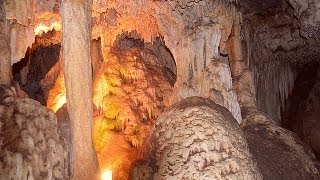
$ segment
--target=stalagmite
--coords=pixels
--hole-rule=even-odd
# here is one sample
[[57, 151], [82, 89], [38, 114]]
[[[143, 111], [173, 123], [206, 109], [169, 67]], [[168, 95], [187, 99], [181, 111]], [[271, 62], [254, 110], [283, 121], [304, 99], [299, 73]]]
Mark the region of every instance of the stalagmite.
[[92, 96], [92, 80], [91, 57], [90, 44], [91, 46], [91, 15], [92, 1], [80, 0], [65, 0], [62, 4], [63, 34], [63, 54], [64, 68], [67, 96], [67, 104], [71, 125], [73, 140], [73, 160], [74, 164], [73, 171], [73, 179], [98, 179], [98, 164], [96, 154], [93, 147], [92, 134], [93, 113]]

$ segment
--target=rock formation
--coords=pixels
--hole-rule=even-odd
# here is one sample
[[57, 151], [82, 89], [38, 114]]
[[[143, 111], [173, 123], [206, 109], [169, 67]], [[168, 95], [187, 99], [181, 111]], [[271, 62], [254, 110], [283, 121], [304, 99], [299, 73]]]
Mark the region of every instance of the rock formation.
[[287, 130], [276, 125], [272, 120], [262, 113], [257, 112], [249, 114], [244, 120], [242, 126], [245, 138], [247, 139], [249, 149], [257, 163], [259, 169], [263, 178], [267, 180], [278, 179], [320, 179], [320, 174], [319, 169], [320, 165], [311, 150], [305, 145], [302, 142], [297, 135]]
[[165, 112], [161, 114], [155, 125], [152, 137], [153, 150], [152, 154], [155, 156], [157, 169], [154, 178], [157, 179], [261, 179], [260, 173], [251, 157], [245, 138], [238, 124], [228, 110], [207, 99], [196, 97], [191, 97], [176, 104], [171, 107]]
[[69, 179], [70, 175], [69, 168], [69, 161], [67, 157], [67, 147], [64, 140], [58, 132], [57, 120], [54, 113], [41, 105], [40, 103], [24, 96], [19, 89], [13, 87], [9, 88], [4, 86], [0, 86], [0, 162], [0, 179]]
[[76, 0], [67, 0], [63, 2], [62, 14], [63, 24], [63, 50], [62, 55], [63, 59], [65, 80], [66, 88], [67, 104], [71, 125], [73, 153], [72, 152], [73, 170], [73, 179], [98, 179], [99, 175], [99, 170], [97, 157], [93, 145], [92, 135], [93, 125], [92, 85], [91, 45], [91, 12], [92, 2], [90, 1]]
[[[28, 96], [55, 111], [59, 120], [58, 127], [67, 140], [69, 156], [74, 163], [68, 170], [75, 170], [74, 179], [89, 179], [96, 175], [97, 164], [94, 147], [97, 151], [101, 170], [112, 170], [114, 179], [149, 178], [155, 173], [157, 178], [183, 175], [175, 174], [177, 170], [188, 178], [203, 177], [253, 179], [258, 178], [277, 179], [319, 179], [319, 169], [312, 151], [319, 157], [320, 151], [319, 87], [320, 81], [320, 0], [132, 0], [36, 0], [0, 0], [0, 83], [9, 86], [16, 80]], [[153, 135], [155, 151], [158, 156], [147, 159], [143, 147], [150, 147], [150, 141], [146, 141], [157, 118], [161, 114]], [[249, 153], [242, 133], [238, 126], [241, 122], [249, 147], [258, 163], [262, 176], [258, 172]], [[33, 108], [35, 101], [20, 102]], [[213, 100], [216, 104], [208, 100], [192, 98], [196, 96]], [[16, 88], [17, 93], [23, 94], [20, 88]], [[180, 102], [163, 113], [165, 109]]]

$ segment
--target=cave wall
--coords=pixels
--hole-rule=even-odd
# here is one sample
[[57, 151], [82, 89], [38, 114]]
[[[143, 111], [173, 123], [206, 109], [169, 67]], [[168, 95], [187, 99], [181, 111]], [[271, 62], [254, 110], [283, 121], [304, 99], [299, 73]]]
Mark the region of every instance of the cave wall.
[[[171, 99], [170, 104], [178, 101], [184, 98], [195, 95], [207, 97], [214, 99], [220, 104], [228, 108], [240, 123], [241, 119], [241, 114], [236, 94], [232, 88], [232, 81], [227, 58], [220, 56], [219, 48], [222, 52], [226, 52], [226, 42], [231, 30], [234, 16], [235, 8], [231, 1], [201, 1], [197, 2], [191, 1], [142, 1], [108, 2], [107, 4], [101, 1], [94, 1], [93, 4], [94, 13], [93, 13], [95, 25], [93, 32], [94, 37], [100, 35], [102, 39], [103, 46], [105, 53], [118, 34], [124, 30], [129, 31], [136, 30], [146, 42], [150, 42], [158, 35], [164, 36], [165, 43], [172, 53], [176, 62], [177, 70], [177, 81], [175, 85], [174, 95]], [[202, 52], [197, 50], [202, 48]], [[213, 76], [208, 74], [214, 74]]]
[[244, 5], [242, 40], [242, 47], [247, 66], [252, 71], [255, 89], [256, 93], [257, 107], [274, 121], [277, 125], [282, 126], [297, 134], [303, 141], [311, 147], [317, 155], [319, 152], [319, 140], [316, 138], [319, 133], [319, 119], [318, 115], [314, 110], [317, 106], [314, 95], [317, 87], [317, 75], [319, 72], [318, 66], [320, 57], [320, 33], [319, 29], [320, 25], [320, 13], [319, 2], [313, 0], [297, 1], [285, 0], [271, 1], [263, 6], [250, 9], [257, 1], [249, 1], [245, 0], [240, 2]]
[[60, 19], [59, 14], [60, 1], [53, 0], [45, 1], [37, 1], [25, 0], [19, 1], [12, 0], [4, 2], [4, 7], [6, 14], [6, 23], [5, 28], [8, 29], [9, 39], [10, 37], [11, 61], [11, 65], [19, 61], [24, 57], [27, 48], [32, 45], [34, 41], [35, 35], [34, 29], [40, 22], [44, 24], [50, 24], [55, 21]]
[[[237, 14], [236, 1], [215, 1], [205, 0], [197, 2], [193, 1], [148, 1], [144, 0], [134, 1], [112, 1], [106, 2], [97, 0], [93, 2], [93, 27], [92, 38], [101, 38], [103, 58], [107, 60], [110, 48], [118, 35], [125, 31], [135, 31], [147, 42], [153, 42], [155, 38], [160, 35], [163, 36], [167, 46], [171, 51], [176, 62], [177, 70], [177, 81], [175, 85], [174, 92], [169, 105], [187, 97], [196, 95], [210, 98], [214, 100], [219, 104], [228, 108], [239, 122], [241, 121], [241, 114], [237, 96], [232, 86], [232, 78], [227, 56], [227, 50], [226, 43], [231, 31], [234, 19]], [[59, 14], [59, 5], [60, 1], [32, 2], [26, 1], [13, 1], [5, 2], [6, 16], [10, 30], [11, 63], [15, 63], [23, 57], [26, 50], [32, 43], [35, 35], [33, 30], [40, 22], [46, 25], [55, 22], [61, 22], [61, 18]], [[19, 12], [19, 8], [24, 9]]]
[[[318, 45], [319, 39], [319, 2], [313, 1], [281, 1], [283, 0], [268, 4], [264, 7], [251, 9], [245, 8], [244, 23], [242, 34], [243, 40], [243, 52], [248, 65], [253, 73], [258, 108], [268, 114], [276, 123], [281, 124], [281, 109], [286, 106], [287, 100], [294, 86], [295, 79], [297, 78], [297, 66], [308, 63], [312, 61], [318, 61], [320, 46]], [[252, 7], [252, 1], [242, 1], [244, 7]]]

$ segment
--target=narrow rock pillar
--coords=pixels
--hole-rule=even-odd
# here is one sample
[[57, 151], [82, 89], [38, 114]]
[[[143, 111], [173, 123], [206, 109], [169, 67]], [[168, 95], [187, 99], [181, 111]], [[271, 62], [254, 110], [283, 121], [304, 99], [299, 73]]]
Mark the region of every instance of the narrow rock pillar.
[[10, 85], [11, 83], [12, 76], [11, 73], [11, 65], [10, 52], [10, 48], [8, 39], [5, 35], [0, 32], [0, 84], [5, 85]]
[[235, 12], [234, 25], [231, 34], [229, 38], [229, 47], [228, 47], [230, 67], [231, 67], [233, 81], [242, 113], [243, 118], [245, 118], [249, 111], [256, 111], [257, 109], [255, 97], [255, 89], [253, 80], [252, 73], [246, 63], [242, 53], [241, 38], [240, 32], [241, 30], [241, 23], [240, 25], [241, 17], [241, 12]]
[[92, 135], [93, 123], [92, 85], [91, 45], [91, 31], [92, 33], [91, 20], [92, 0], [63, 0], [62, 5], [63, 33], [63, 58], [65, 79], [66, 87], [68, 112], [71, 123], [72, 134], [73, 164], [73, 179], [81, 180], [98, 179], [99, 171], [97, 157], [93, 145]]

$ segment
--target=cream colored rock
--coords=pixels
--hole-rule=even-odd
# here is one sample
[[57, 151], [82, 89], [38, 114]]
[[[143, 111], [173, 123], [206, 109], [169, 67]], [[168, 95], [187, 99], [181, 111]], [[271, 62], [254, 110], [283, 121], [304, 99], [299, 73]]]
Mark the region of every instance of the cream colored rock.
[[156, 167], [154, 179], [253, 179], [262, 179], [252, 158], [241, 130], [237, 122], [226, 108], [222, 107], [207, 99], [196, 97], [191, 97], [180, 102], [171, 107], [158, 118], [154, 128], [151, 140], [153, 145], [153, 149], [152, 153], [156, 161]]

